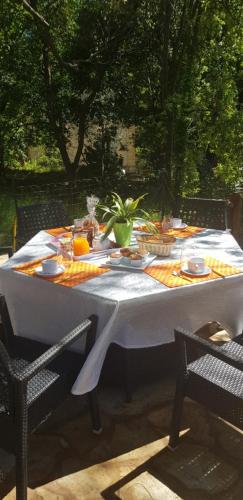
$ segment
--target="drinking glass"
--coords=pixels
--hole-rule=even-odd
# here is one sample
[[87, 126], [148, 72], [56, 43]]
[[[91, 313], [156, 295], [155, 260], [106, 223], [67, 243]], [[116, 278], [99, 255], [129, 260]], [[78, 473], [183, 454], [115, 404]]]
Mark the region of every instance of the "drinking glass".
[[72, 262], [73, 255], [73, 251], [72, 238], [61, 238], [59, 241], [59, 245], [57, 254], [58, 258], [57, 260], [59, 265], [64, 265], [65, 268], [69, 264], [71, 260]]

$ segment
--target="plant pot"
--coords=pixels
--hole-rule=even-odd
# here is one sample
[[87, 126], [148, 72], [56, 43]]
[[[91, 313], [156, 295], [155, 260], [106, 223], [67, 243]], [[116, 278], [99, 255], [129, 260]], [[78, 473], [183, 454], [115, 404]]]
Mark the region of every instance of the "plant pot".
[[125, 247], [130, 245], [131, 236], [133, 227], [133, 222], [120, 223], [116, 222], [113, 227], [115, 238], [117, 244], [122, 247]]

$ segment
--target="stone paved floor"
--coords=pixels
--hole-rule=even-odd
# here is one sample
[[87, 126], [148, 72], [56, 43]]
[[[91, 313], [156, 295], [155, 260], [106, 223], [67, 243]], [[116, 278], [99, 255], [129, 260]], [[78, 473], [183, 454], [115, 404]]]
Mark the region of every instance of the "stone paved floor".
[[[82, 411], [81, 415], [61, 424], [56, 423], [38, 434], [33, 435], [30, 440], [29, 489], [28, 498], [32, 500], [88, 500], [109, 499], [132, 500], [174, 500], [178, 499], [203, 500], [241, 500], [243, 496], [243, 435], [237, 430], [211, 415], [204, 409], [188, 400], [185, 407], [180, 446], [174, 453], [167, 449], [169, 424], [174, 386], [172, 379], [166, 379], [162, 383], [150, 385], [135, 391], [133, 403], [125, 404], [119, 390], [105, 388], [101, 390], [101, 403], [104, 432], [98, 437], [91, 433], [87, 411]], [[15, 493], [11, 471], [1, 485], [0, 498], [15, 499]], [[0, 451], [0, 464], [5, 475], [13, 468], [13, 457]]]

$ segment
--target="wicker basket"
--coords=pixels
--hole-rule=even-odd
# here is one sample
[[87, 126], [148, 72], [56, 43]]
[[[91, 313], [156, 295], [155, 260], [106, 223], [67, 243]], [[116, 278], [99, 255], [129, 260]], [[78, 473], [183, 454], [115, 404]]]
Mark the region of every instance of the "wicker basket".
[[138, 235], [137, 240], [140, 252], [143, 253], [148, 252], [160, 256], [169, 256], [174, 245], [176, 241], [176, 238], [159, 234], [160, 235]]

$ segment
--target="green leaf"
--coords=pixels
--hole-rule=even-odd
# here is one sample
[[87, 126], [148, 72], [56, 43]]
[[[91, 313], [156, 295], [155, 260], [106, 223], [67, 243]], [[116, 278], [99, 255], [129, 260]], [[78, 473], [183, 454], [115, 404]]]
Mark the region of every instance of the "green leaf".
[[114, 224], [117, 220], [117, 216], [112, 216], [114, 217], [111, 217], [106, 226], [106, 230], [103, 236], [102, 236], [101, 240], [103, 240], [108, 237], [112, 230]]

